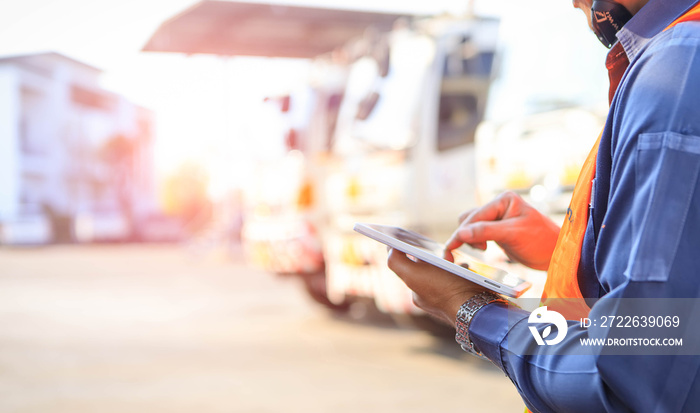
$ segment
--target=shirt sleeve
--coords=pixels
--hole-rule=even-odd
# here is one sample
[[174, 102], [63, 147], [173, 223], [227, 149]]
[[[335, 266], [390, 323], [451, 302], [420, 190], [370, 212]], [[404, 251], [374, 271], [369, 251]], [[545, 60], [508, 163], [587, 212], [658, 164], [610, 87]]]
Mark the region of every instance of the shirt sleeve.
[[[634, 79], [634, 86], [621, 91], [625, 99], [614, 107], [617, 116], [606, 127], [612, 134], [611, 151], [610, 195], [605, 201], [607, 209], [596, 241], [594, 265], [598, 279], [606, 293], [591, 309], [590, 318], [615, 315], [615, 300], [627, 298], [700, 298], [698, 271], [700, 267], [700, 126], [700, 58], [696, 39], [690, 44], [682, 42], [677, 36], [649, 59], [643, 58], [628, 75]], [[528, 312], [518, 312], [496, 303], [486, 306], [476, 313], [470, 326], [470, 337], [477, 348], [505, 373], [517, 388], [528, 408], [534, 412], [585, 412], [700, 411], [700, 355], [611, 355], [607, 354], [585, 355], [568, 352], [590, 333], [574, 321], [569, 321], [567, 334], [555, 353], [547, 346], [536, 346], [528, 327]], [[525, 355], [510, 351], [508, 343], [531, 343], [533, 351]]]

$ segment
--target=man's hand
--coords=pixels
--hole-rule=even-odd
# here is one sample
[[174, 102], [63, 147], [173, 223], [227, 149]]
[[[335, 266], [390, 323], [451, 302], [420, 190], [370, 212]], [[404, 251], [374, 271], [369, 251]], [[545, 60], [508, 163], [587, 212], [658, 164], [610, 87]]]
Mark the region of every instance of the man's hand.
[[397, 250], [391, 249], [389, 253], [388, 264], [389, 268], [397, 274], [414, 293], [413, 298], [414, 304], [432, 315], [447, 322], [451, 325], [455, 325], [456, 315], [461, 305], [474, 295], [486, 289], [432, 265], [419, 261], [414, 261], [408, 258], [405, 253]]
[[548, 268], [560, 229], [555, 223], [528, 204], [517, 194], [510, 192], [505, 192], [484, 206], [464, 213], [459, 218], [460, 225], [446, 244], [446, 258], [450, 258], [450, 251], [464, 244], [483, 250], [486, 249], [486, 241], [494, 241], [502, 248], [509, 258], [537, 270], [544, 270]]
[[[460, 216], [460, 225], [446, 244], [446, 256], [451, 256], [449, 252], [463, 244], [467, 244], [482, 250], [486, 248], [486, 241], [495, 240], [510, 258], [535, 269], [547, 270], [560, 230], [558, 226], [514, 193], [506, 192], [482, 207], [465, 213]], [[416, 305], [427, 312], [454, 325], [457, 313], [461, 305], [471, 297], [486, 289], [427, 263], [411, 260], [403, 252], [391, 249], [389, 254], [388, 267], [397, 274], [414, 293], [413, 300]]]

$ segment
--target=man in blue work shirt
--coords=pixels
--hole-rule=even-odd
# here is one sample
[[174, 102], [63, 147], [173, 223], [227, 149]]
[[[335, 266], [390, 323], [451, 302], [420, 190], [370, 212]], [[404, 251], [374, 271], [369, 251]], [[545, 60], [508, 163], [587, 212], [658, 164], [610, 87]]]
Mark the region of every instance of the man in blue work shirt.
[[[700, 173], [700, 8], [695, 0], [574, 0], [574, 6], [585, 12], [594, 31], [610, 51], [606, 64], [611, 76], [611, 104], [607, 122], [586, 167], [592, 181], [582, 174], [577, 187], [581, 199], [572, 201], [572, 210], [562, 230], [514, 194], [506, 193], [482, 207], [461, 215], [459, 227], [447, 243], [448, 251], [465, 244], [484, 249], [488, 240], [496, 241], [511, 259], [536, 269], [549, 269], [544, 299], [582, 298], [587, 320], [601, 320], [620, 314], [623, 299], [636, 299], [656, 301], [700, 298], [700, 191], [696, 190]], [[411, 260], [403, 253], [391, 251], [388, 265], [414, 292], [415, 305], [457, 326], [457, 340], [465, 350], [487, 357], [512, 380], [529, 409], [536, 412], [656, 411], [661, 412], [700, 411], [700, 352], [684, 353], [679, 350], [648, 354], [636, 348], [629, 353], [601, 350], [596, 353], [577, 352], [577, 345], [591, 334], [581, 323], [569, 321], [557, 351], [539, 343], [549, 330], [540, 337], [527, 326], [531, 313], [505, 304], [500, 297], [428, 264]], [[663, 320], [686, 322], [677, 317]], [[608, 337], [618, 333], [608, 328]]]

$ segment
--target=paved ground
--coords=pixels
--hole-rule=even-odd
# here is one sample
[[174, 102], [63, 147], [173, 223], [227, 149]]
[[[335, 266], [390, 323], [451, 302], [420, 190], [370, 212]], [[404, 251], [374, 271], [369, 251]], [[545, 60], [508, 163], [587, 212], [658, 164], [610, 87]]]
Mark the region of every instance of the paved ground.
[[382, 320], [358, 320], [333, 316], [307, 300], [296, 280], [284, 279], [250, 269], [234, 256], [220, 253], [195, 254], [177, 246], [70, 246], [33, 249], [0, 249], [0, 412], [303, 412], [307, 413], [346, 412], [522, 412], [523, 406], [508, 379], [488, 363], [465, 355], [449, 340], [440, 340], [420, 331], [396, 328]]

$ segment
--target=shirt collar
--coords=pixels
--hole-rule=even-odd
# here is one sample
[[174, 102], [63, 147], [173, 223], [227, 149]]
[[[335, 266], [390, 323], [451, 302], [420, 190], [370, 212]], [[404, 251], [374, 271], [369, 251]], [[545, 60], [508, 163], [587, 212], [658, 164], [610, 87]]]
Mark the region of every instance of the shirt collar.
[[696, 4], [698, 0], [651, 0], [626, 24], [617, 34], [618, 39], [622, 45], [630, 61], [634, 60], [639, 51], [649, 42], [649, 40], [669, 26], [673, 22]]

